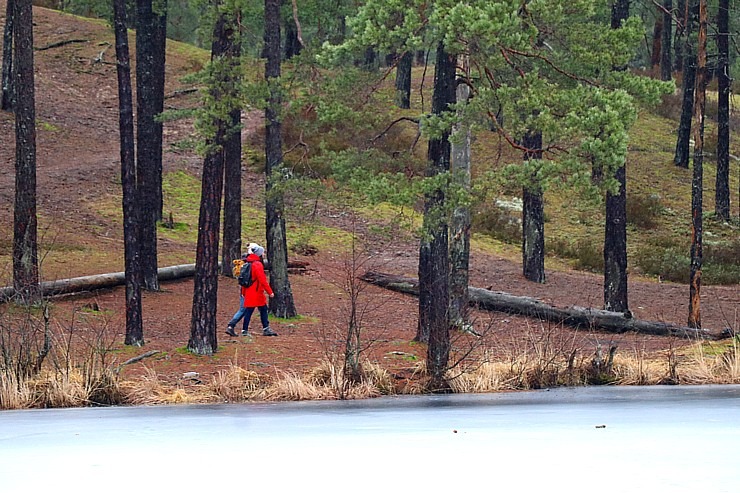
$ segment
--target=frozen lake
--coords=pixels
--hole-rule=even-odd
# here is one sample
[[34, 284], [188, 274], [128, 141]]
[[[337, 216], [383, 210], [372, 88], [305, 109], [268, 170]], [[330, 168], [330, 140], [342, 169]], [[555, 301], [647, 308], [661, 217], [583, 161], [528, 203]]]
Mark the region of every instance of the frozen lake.
[[740, 469], [736, 463], [740, 446], [740, 386], [677, 386], [673, 387], [597, 387], [501, 394], [397, 397], [358, 401], [0, 411], [0, 493], [47, 491], [200, 491], [312, 491], [327, 492], [378, 491], [441, 491], [697, 492], [740, 492]]

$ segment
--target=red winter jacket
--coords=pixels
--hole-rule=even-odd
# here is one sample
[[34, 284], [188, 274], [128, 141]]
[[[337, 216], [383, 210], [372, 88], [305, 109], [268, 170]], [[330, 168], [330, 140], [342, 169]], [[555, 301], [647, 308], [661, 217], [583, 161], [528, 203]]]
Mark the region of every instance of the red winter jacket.
[[247, 308], [259, 307], [267, 304], [267, 300], [265, 296], [265, 292], [269, 295], [274, 294], [268, 282], [264, 271], [264, 267], [260, 257], [254, 254], [250, 254], [245, 261], [252, 262], [251, 273], [253, 282], [248, 288], [241, 286], [241, 294], [244, 300], [243, 306]]

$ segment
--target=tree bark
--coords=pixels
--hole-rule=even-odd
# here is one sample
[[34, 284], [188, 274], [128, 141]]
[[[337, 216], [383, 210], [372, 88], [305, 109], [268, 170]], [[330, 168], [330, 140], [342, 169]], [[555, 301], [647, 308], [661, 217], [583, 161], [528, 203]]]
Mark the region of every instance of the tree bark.
[[[228, 123], [216, 108], [211, 108], [212, 127], [216, 133], [207, 140], [207, 153], [204, 161], [198, 233], [190, 339], [188, 343], [188, 350], [198, 355], [212, 355], [217, 351], [216, 320], [218, 278], [218, 259], [219, 231], [224, 174], [224, 145], [226, 137], [226, 127]], [[228, 50], [228, 32], [232, 28], [225, 12], [220, 12], [214, 27], [211, 55], [211, 62], [216, 66], [210, 86], [211, 98], [217, 106], [224, 98], [223, 88], [229, 84], [222, 61]]]
[[140, 245], [144, 288], [150, 291], [158, 291], [157, 270], [157, 222], [160, 218], [162, 124], [154, 120], [161, 111], [159, 92], [160, 84], [158, 44], [161, 27], [158, 21], [158, 16], [153, 9], [153, 0], [137, 0], [136, 35], [136, 71], [137, 133], [136, 144], [137, 184], [140, 194]]
[[285, 37], [284, 56], [285, 60], [288, 60], [300, 54], [302, 46], [299, 40], [298, 31], [294, 21], [292, 19], [285, 22]]
[[[232, 267], [233, 261], [240, 258], [242, 249], [241, 234], [242, 223], [241, 218], [241, 195], [242, 191], [241, 176], [242, 152], [241, 129], [241, 107], [231, 109], [229, 116], [229, 123], [227, 133], [227, 139], [224, 147], [225, 173], [224, 189], [223, 238], [221, 271], [222, 275], [233, 277]], [[238, 89], [241, 79], [241, 66], [240, 62], [241, 50], [241, 40], [239, 30], [236, 29], [233, 37], [229, 39], [229, 45], [227, 49], [228, 66], [232, 81], [229, 97], [236, 103], [239, 99]]]
[[[618, 184], [619, 189], [615, 195], [607, 190], [605, 212], [605, 228], [603, 252], [604, 260], [604, 305], [606, 310], [624, 312], [628, 312], [627, 254], [626, 213], [626, 163], [622, 163], [620, 167], [616, 169], [614, 177]], [[629, 15], [629, 7], [612, 11], [613, 16], [619, 15], [623, 16], [621, 20], [612, 16], [612, 29], [618, 28]], [[614, 70], [625, 70], [621, 67]]]
[[399, 108], [406, 109], [410, 109], [410, 100], [412, 76], [412, 68], [413, 56], [409, 51], [404, 52], [397, 64], [396, 69], [395, 90], [396, 88], [396, 104]]
[[376, 49], [372, 47], [366, 47], [363, 58], [360, 64], [361, 68], [369, 72], [375, 72], [378, 68], [378, 55]]
[[606, 212], [604, 246], [604, 306], [606, 310], [616, 312], [628, 312], [627, 240], [626, 219], [626, 162], [616, 170], [615, 177], [619, 185], [619, 190], [615, 195], [607, 191], [606, 200]]
[[697, 83], [694, 110], [695, 115], [694, 134], [695, 145], [694, 150], [692, 186], [692, 208], [691, 253], [689, 315], [688, 322], [689, 327], [701, 328], [700, 291], [701, 291], [703, 235], [703, 160], [706, 90], [708, 82], [707, 63], [707, 9], [706, 0], [699, 0], [699, 24], [697, 44]]
[[37, 300], [39, 279], [38, 266], [36, 174], [36, 139], [33, 42], [33, 20], [31, 0], [15, 0], [14, 21], [14, 56], [15, 64], [14, 75], [16, 92], [15, 121], [16, 149], [15, 178], [14, 235], [13, 246], [13, 271], [14, 285], [18, 294], [26, 301]]
[[284, 179], [281, 117], [282, 95], [279, 81], [281, 72], [280, 45], [280, 0], [265, 0], [265, 45], [264, 50], [266, 59], [265, 76], [269, 93], [267, 106], [265, 110], [266, 126], [265, 142], [266, 210], [267, 255], [270, 266], [270, 284], [275, 294], [270, 301], [270, 311], [282, 319], [295, 317], [297, 313], [288, 276], [287, 243], [283, 196], [282, 191], [275, 185]]
[[[662, 322], [635, 319], [624, 313], [575, 306], [563, 308], [554, 307], [534, 298], [513, 295], [503, 292], [496, 292], [472, 286], [468, 288], [470, 305], [475, 308], [531, 317], [537, 319], [577, 327], [601, 330], [612, 333], [636, 332], [641, 334], [708, 339], [718, 338], [706, 330], [679, 326]], [[361, 279], [369, 283], [398, 292], [413, 295], [419, 295], [419, 281], [416, 279], [373, 271], [362, 274]]]
[[664, 19], [660, 12], [656, 17], [655, 24], [654, 22], [653, 37], [651, 59], [651, 67], [654, 69], [660, 67], [663, 54], [662, 43], [664, 38], [663, 29], [663, 23]]
[[113, 1], [117, 67], [119, 106], [119, 120], [122, 198], [124, 242], [126, 326], [125, 345], [144, 346], [141, 289], [141, 276], [139, 244], [138, 196], [136, 179], [133, 108], [130, 63], [125, 2], [124, 0]]
[[660, 68], [661, 66], [661, 80], [666, 81], [670, 81], [672, 78], [672, 49], [671, 45], [673, 37], [673, 13], [672, 0], [663, 0], [663, 6], [664, 10], [663, 15], [662, 46]]
[[2, 92], [0, 100], [0, 109], [7, 111], [13, 111], [14, 90], [13, 85], [13, 62], [12, 64], [13, 54], [14, 20], [14, 8], [15, 0], [6, 0], [6, 12], [3, 41], [2, 83]]
[[623, 21], [629, 17], [629, 11], [631, 0], [616, 0], [612, 3], [611, 14], [611, 29], [617, 29], [621, 28]]
[[[522, 230], [522, 255], [523, 275], [528, 280], [539, 283], [544, 283], [546, 279], [544, 264], [545, 249], [544, 242], [544, 206], [542, 189], [536, 176], [536, 170], [531, 173], [531, 182], [523, 187]], [[542, 134], [538, 131], [526, 132], [521, 144], [528, 149], [523, 155], [525, 162], [542, 159]]]
[[[444, 392], [449, 390], [449, 385], [445, 378], [450, 352], [450, 316], [449, 312], [450, 296], [449, 284], [450, 268], [448, 236], [448, 221], [445, 215], [446, 195], [441, 187], [427, 193], [425, 197], [422, 240], [420, 247], [419, 270], [419, 327], [416, 339], [420, 341], [428, 340], [427, 353], [427, 371], [430, 377], [429, 390], [436, 392]], [[440, 115], [449, 110], [449, 105], [455, 103], [455, 80], [456, 58], [446, 51], [444, 44], [439, 42], [437, 49], [432, 106], [432, 114]], [[451, 148], [449, 139], [450, 131], [445, 131], [441, 137], [429, 139], [426, 177], [433, 177], [450, 171]]]
[[696, 55], [691, 38], [691, 33], [693, 29], [695, 5], [696, 0], [686, 0], [688, 11], [684, 33], [685, 38], [684, 49], [683, 77], [682, 90], [683, 94], [682, 99], [682, 106], [677, 138], [676, 148], [674, 158], [674, 164], [685, 169], [689, 168], [690, 143], [691, 129], [694, 106], [694, 98], [696, 79]]
[[730, 218], [730, 195], [729, 176], [730, 124], [729, 120], [730, 110], [730, 92], [732, 81], [730, 76], [729, 55], [729, 0], [719, 0], [717, 23], [718, 32], [716, 39], [718, 51], [717, 71], [718, 91], [718, 113], [717, 170], [715, 186], [715, 214], [727, 222]]
[[[470, 238], [471, 219], [470, 208], [466, 205], [456, 205], [451, 217], [449, 246], [450, 256], [450, 319], [452, 326], [463, 329], [467, 321], [468, 301], [467, 289], [469, 278]], [[466, 191], [470, 192], [471, 178], [471, 146], [472, 136], [470, 125], [466, 122], [458, 122], [453, 126], [451, 148], [451, 170], [454, 182]], [[467, 102], [470, 96], [470, 88], [465, 81], [458, 81], [456, 89], [456, 101], [462, 103]], [[463, 59], [462, 66], [467, 69], [467, 60]]]
[[[154, 23], [155, 33], [153, 47], [153, 54], [154, 60], [153, 71], [154, 87], [152, 103], [154, 107], [155, 116], [161, 115], [164, 110], [166, 67], [167, 14], [167, 0], [156, 0], [154, 12]], [[155, 205], [156, 220], [161, 221], [163, 217], [163, 193], [162, 189], [163, 177], [163, 123], [155, 120], [153, 145], [155, 149], [154, 153], [156, 184], [154, 188], [155, 197], [153, 201]]]
[[674, 39], [674, 48], [675, 52], [674, 57], [674, 69], [679, 72], [683, 72], [683, 66], [684, 59], [683, 48], [685, 44], [684, 40], [687, 12], [687, 4], [686, 0], [677, 0], [677, 7], [675, 13], [676, 19], [677, 17]]

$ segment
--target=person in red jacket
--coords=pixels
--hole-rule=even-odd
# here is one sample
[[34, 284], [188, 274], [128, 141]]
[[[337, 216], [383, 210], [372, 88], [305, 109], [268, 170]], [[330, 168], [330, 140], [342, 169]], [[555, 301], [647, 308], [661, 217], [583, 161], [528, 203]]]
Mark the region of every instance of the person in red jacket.
[[[255, 308], [259, 311], [264, 336], [275, 336], [279, 335], [269, 327], [269, 323], [267, 301], [265, 294], [271, 298], [275, 296], [269, 284], [266, 277], [262, 260], [264, 253], [264, 248], [256, 244], [250, 244], [248, 250], [247, 262], [252, 262], [251, 271], [253, 283], [248, 287], [240, 286], [241, 290], [242, 308], [244, 309], [242, 335], [245, 336], [249, 335], [248, 331], [250, 320]], [[233, 325], [229, 325], [226, 332], [230, 336], [236, 336]]]

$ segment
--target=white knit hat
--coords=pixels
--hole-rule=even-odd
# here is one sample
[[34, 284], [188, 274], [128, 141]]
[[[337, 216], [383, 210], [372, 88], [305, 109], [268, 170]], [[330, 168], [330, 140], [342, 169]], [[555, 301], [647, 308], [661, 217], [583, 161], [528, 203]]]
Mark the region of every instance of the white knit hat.
[[258, 256], [262, 256], [264, 253], [264, 248], [261, 246], [255, 243], [250, 243], [249, 248], [248, 246], [248, 251]]

